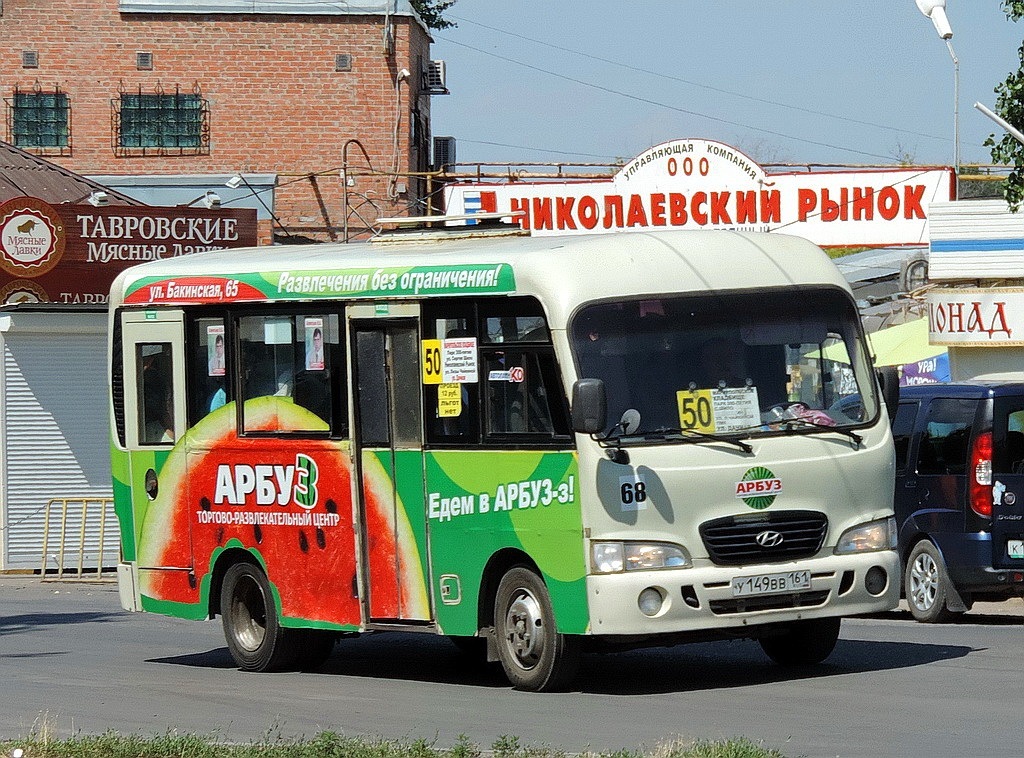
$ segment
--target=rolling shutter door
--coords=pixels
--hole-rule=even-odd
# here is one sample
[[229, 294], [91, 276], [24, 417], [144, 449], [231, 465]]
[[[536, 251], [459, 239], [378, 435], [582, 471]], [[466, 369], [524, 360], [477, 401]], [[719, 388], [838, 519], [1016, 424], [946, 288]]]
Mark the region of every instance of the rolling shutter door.
[[[4, 411], [5, 511], [2, 525], [5, 529], [3, 570], [40, 568], [48, 502], [54, 498], [111, 498], [105, 334], [14, 332], [4, 335]], [[102, 538], [103, 566], [116, 566], [118, 555], [118, 529], [112, 506], [102, 520], [99, 505], [91, 503], [85, 519], [84, 540], [81, 504], [70, 507], [64, 520], [60, 508], [50, 509], [47, 568], [58, 568], [62, 522], [65, 531], [63, 567], [76, 567], [81, 557], [83, 567], [96, 568]]]

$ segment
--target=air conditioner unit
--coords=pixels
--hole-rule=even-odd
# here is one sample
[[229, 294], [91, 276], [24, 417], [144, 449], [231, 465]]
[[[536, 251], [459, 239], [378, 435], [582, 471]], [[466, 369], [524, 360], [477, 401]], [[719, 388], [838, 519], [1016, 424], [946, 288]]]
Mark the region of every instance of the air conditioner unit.
[[435, 170], [446, 170], [446, 168], [456, 162], [456, 141], [454, 137], [448, 136], [435, 136], [433, 139], [433, 166]]
[[441, 60], [430, 60], [425, 67], [423, 71], [423, 88], [427, 94], [450, 94], [446, 86], [446, 74], [445, 61]]

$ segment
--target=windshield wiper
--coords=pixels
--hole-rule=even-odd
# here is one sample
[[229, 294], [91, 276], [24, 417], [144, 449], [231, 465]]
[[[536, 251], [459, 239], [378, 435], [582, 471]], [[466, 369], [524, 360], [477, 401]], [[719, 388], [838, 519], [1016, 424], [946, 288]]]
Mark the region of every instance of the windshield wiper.
[[721, 442], [733, 445], [746, 453], [752, 453], [753, 449], [749, 444], [735, 437], [703, 432], [688, 428], [658, 428], [650, 431], [642, 431], [637, 434], [647, 440], [658, 439], [667, 439], [671, 436], [678, 435], [686, 441], [698, 441]]
[[834, 425], [825, 424], [801, 417], [793, 417], [774, 422], [784, 427], [788, 430], [792, 430], [792, 424], [801, 425], [805, 428], [814, 428], [821, 429], [838, 433], [848, 437], [853, 440], [859, 445], [862, 441], [863, 437], [855, 431]]

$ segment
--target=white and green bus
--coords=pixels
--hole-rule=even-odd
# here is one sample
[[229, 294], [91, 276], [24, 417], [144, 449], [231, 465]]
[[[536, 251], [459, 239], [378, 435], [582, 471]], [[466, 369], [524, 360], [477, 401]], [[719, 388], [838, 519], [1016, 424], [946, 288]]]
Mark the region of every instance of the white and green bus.
[[843, 616], [891, 610], [900, 593], [892, 507], [894, 455], [888, 420], [851, 291], [825, 253], [804, 239], [771, 234], [672, 231], [565, 238], [479, 233], [470, 227], [440, 240], [413, 233], [361, 244], [259, 248], [207, 253], [144, 264], [119, 275], [110, 296], [110, 370], [114, 489], [121, 534], [120, 594], [124, 608], [192, 619], [222, 618], [229, 651], [242, 670], [307, 669], [323, 664], [340, 638], [363, 632], [412, 631], [449, 636], [460, 648], [500, 662], [514, 687], [536, 691], [567, 685], [584, 650], [740, 637], [757, 639], [769, 657], [783, 664], [818, 663], [833, 651]]

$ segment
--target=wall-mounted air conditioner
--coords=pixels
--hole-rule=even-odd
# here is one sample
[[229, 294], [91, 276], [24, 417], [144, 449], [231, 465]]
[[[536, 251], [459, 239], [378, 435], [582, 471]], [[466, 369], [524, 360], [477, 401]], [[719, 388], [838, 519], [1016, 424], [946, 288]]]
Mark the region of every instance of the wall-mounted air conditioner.
[[446, 84], [446, 72], [445, 61], [441, 60], [430, 60], [424, 67], [422, 78], [423, 89], [425, 93], [433, 95], [438, 94], [450, 94]]
[[448, 136], [435, 136], [433, 139], [433, 168], [436, 170], [447, 170], [447, 168], [456, 162], [456, 141], [454, 137]]

